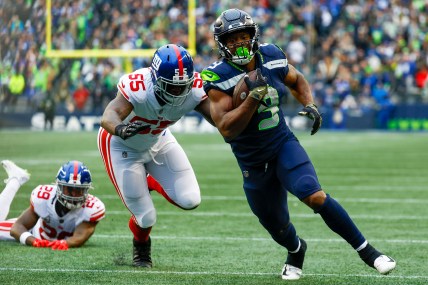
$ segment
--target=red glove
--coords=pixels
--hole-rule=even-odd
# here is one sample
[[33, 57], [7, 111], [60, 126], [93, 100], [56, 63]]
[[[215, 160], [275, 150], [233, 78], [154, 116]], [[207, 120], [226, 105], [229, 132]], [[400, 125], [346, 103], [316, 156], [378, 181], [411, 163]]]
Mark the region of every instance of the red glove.
[[39, 239], [37, 238], [33, 241], [32, 246], [35, 247], [42, 248], [46, 247], [50, 247], [51, 241]]
[[53, 248], [51, 249], [54, 250], [68, 250], [68, 244], [66, 240], [56, 240], [51, 242], [50, 241], [49, 247]]

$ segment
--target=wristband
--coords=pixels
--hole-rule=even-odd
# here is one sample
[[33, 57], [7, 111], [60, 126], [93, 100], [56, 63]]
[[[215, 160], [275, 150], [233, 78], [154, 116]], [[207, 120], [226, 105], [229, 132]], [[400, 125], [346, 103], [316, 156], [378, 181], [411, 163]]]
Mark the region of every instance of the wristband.
[[21, 244], [26, 245], [26, 239], [31, 236], [33, 235], [31, 233], [27, 231], [27, 232], [22, 233], [19, 238], [19, 240]]

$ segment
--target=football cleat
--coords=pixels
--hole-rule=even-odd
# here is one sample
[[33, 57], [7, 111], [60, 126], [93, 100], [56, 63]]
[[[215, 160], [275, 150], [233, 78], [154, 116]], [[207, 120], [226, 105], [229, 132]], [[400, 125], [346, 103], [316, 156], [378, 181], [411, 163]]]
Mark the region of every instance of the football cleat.
[[383, 254], [375, 249], [372, 245], [368, 244], [367, 245], [367, 246], [358, 252], [360, 257], [365, 263], [371, 267], [375, 268], [378, 272], [385, 275], [390, 273], [396, 266], [396, 261], [391, 258]]
[[307, 245], [306, 243], [303, 239], [299, 238], [300, 240], [300, 248], [298, 252], [294, 253], [288, 253], [287, 259], [284, 266], [282, 270], [281, 277], [284, 280], [299, 280], [302, 275], [303, 262], [304, 262], [305, 253], [307, 249]]
[[302, 274], [302, 269], [295, 267], [291, 265], [285, 264], [282, 270], [282, 276], [281, 276], [283, 280], [299, 280]]
[[385, 275], [390, 273], [396, 266], [396, 261], [393, 259], [385, 255], [380, 255], [379, 257], [375, 259], [374, 263], [374, 267], [376, 268], [378, 272]]
[[16, 164], [9, 160], [4, 160], [1, 162], [8, 175], [8, 179], [4, 179], [4, 183], [8, 183], [11, 179], [16, 178], [21, 186], [26, 183], [29, 179], [30, 175], [27, 170], [21, 168], [16, 165]]
[[151, 241], [150, 236], [148, 240], [148, 241], [144, 243], [137, 242], [134, 238], [133, 241], [133, 266], [139, 267], [152, 268], [151, 251]]

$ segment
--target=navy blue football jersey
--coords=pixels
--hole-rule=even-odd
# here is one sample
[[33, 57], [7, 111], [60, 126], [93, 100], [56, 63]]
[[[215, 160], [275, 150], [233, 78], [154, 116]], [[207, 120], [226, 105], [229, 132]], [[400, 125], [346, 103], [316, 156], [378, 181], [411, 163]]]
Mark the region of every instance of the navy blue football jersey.
[[[284, 79], [287, 74], [289, 69], [287, 59], [283, 51], [275, 45], [271, 44], [261, 44], [259, 50], [255, 53], [256, 64], [256, 68], [260, 68], [262, 73], [266, 78], [269, 86], [268, 93], [263, 100], [265, 104], [260, 104], [258, 109], [253, 116], [245, 130], [238, 136], [231, 140], [226, 140], [231, 146], [233, 152], [241, 165], [250, 165], [254, 166], [263, 164], [275, 157], [283, 142], [289, 136], [294, 136], [286, 124], [283, 113], [280, 107], [281, 100], [287, 93], [284, 83]], [[215, 62], [203, 70], [202, 75], [204, 82], [204, 88], [206, 93], [212, 89], [216, 89], [226, 93], [232, 97], [235, 86], [238, 82], [246, 73], [242, 66], [236, 65], [224, 59], [221, 61]]]

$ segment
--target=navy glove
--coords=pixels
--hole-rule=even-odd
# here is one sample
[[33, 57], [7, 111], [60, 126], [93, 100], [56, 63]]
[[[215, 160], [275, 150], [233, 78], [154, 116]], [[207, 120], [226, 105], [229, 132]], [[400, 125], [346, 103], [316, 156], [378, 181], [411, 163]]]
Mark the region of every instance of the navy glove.
[[314, 121], [313, 124], [311, 132], [311, 135], [314, 135], [320, 128], [322, 124], [322, 118], [320, 114], [316, 105], [312, 103], [304, 107], [298, 114], [302, 116], [305, 116], [309, 118]]
[[140, 132], [148, 128], [150, 128], [150, 125], [147, 125], [145, 122], [141, 121], [135, 121], [127, 124], [120, 124], [115, 127], [115, 135], [119, 136], [120, 137], [124, 140], [135, 135]]
[[250, 80], [248, 75], [245, 75], [244, 79], [245, 83], [250, 91], [249, 96], [259, 101], [261, 101], [263, 98], [268, 92], [267, 79], [262, 75], [261, 71], [258, 67], [256, 71], [257, 73], [256, 77], [254, 82]]

